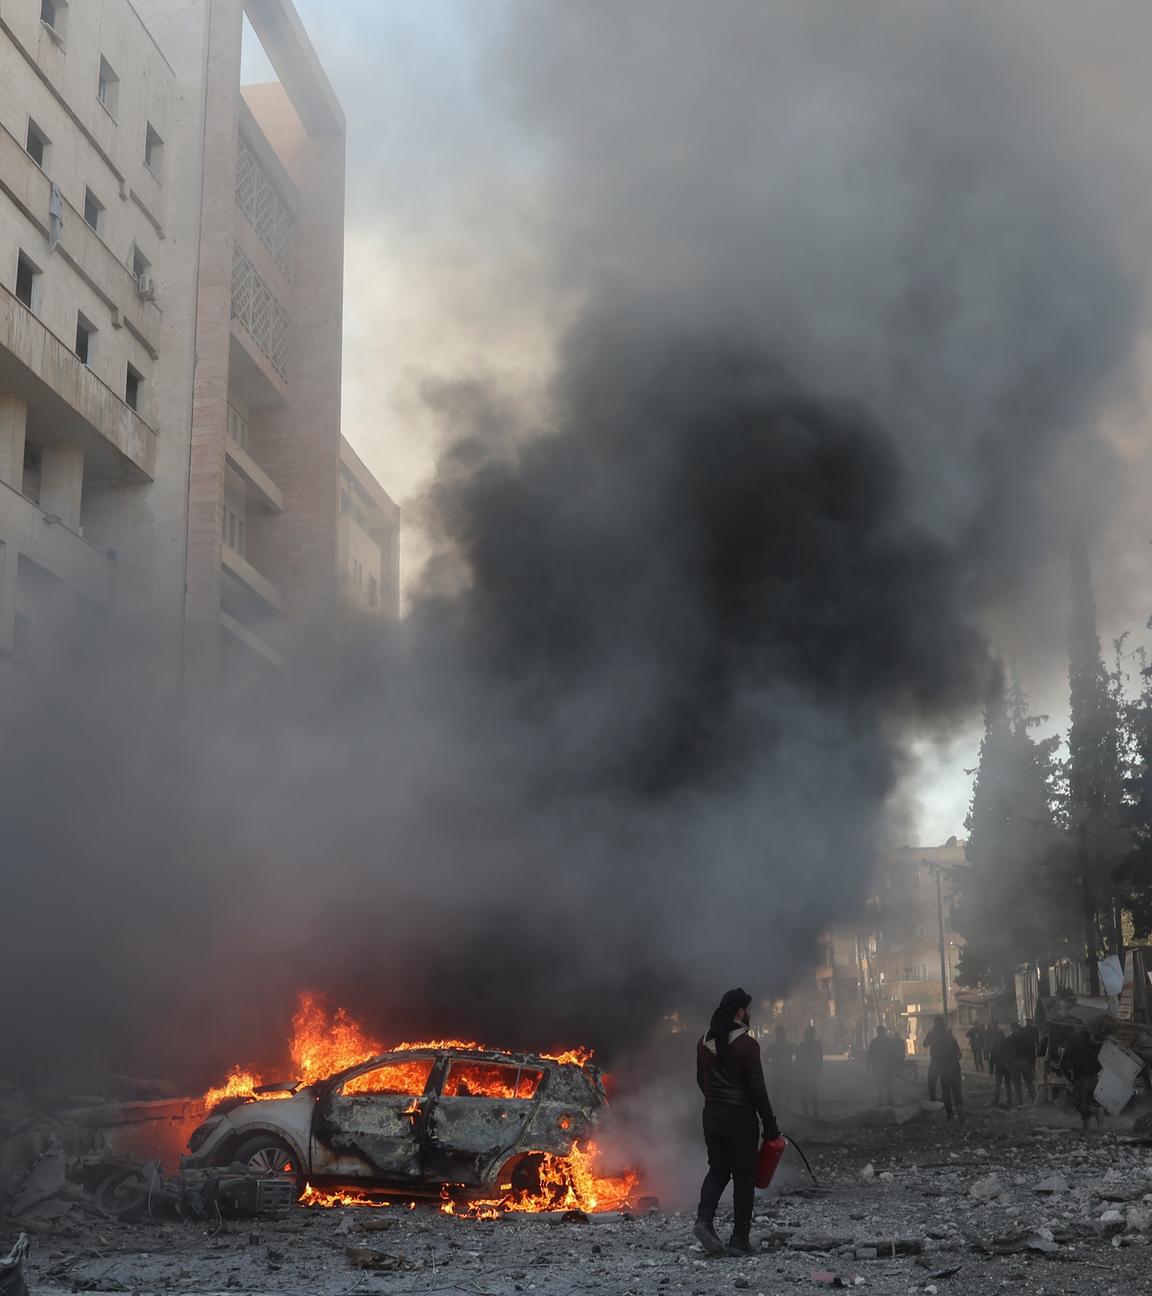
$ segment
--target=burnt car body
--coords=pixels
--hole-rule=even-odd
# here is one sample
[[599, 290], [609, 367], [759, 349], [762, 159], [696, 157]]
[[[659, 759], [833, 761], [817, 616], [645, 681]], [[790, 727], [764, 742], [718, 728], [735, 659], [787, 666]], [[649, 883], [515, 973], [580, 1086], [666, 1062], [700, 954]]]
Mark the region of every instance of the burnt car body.
[[601, 1073], [594, 1067], [554, 1061], [540, 1056], [453, 1048], [428, 1048], [382, 1054], [312, 1085], [279, 1089], [285, 1096], [226, 1100], [192, 1133], [184, 1167], [224, 1166], [240, 1162], [252, 1168], [295, 1177], [299, 1186], [356, 1186], [415, 1193], [438, 1191], [444, 1184], [479, 1190], [531, 1187], [531, 1175], [543, 1154], [567, 1156], [577, 1141], [587, 1138], [607, 1101]]

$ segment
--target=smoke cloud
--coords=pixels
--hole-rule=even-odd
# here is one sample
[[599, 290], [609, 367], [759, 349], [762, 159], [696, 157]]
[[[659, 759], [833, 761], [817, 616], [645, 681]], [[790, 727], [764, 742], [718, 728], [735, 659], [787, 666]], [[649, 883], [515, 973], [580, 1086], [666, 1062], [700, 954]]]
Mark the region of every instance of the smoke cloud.
[[[1144, 310], [1127, 213], [1145, 180], [1052, 77], [1053, 43], [993, 5], [699, 3], [677, 0], [549, 5], [511, 4], [487, 69], [502, 109], [538, 156], [546, 222], [533, 226], [552, 297], [572, 304], [543, 401], [488, 378], [437, 374], [424, 387], [448, 444], [419, 512], [434, 555], [385, 654], [353, 652], [203, 708], [141, 697], [141, 664], [84, 670], [15, 706], [0, 761], [8, 920], [0, 971], [27, 991], [0, 1004], [0, 1025], [21, 1064], [194, 1071], [236, 1061], [273, 1060], [297, 989], [326, 991], [385, 1037], [450, 1032], [535, 1048], [581, 1040], [618, 1052], [670, 1008], [692, 1009], [737, 982], [762, 995], [782, 993], [810, 964], [819, 932], [852, 911], [898, 817], [910, 742], [969, 720], [1000, 671], [992, 635], [1042, 616], [1072, 526], [1107, 541], [1125, 473], [1101, 422], [1130, 375]], [[1055, 9], [1072, 57], [1075, 20]]]

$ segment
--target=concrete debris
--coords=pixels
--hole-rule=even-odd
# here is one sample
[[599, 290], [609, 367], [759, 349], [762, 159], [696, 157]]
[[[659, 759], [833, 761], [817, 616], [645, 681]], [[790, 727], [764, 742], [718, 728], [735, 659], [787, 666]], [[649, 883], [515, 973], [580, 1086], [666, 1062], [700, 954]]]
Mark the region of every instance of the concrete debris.
[[1068, 1182], [1064, 1176], [1057, 1174], [1049, 1177], [1036, 1184], [1033, 1188], [1033, 1192], [1039, 1194], [1059, 1194], [1067, 1192], [1069, 1188]]
[[26, 1279], [26, 1262], [30, 1249], [28, 1235], [22, 1233], [6, 1257], [0, 1259], [0, 1296], [29, 1296], [29, 1290]]
[[990, 1201], [1003, 1195], [1004, 1188], [999, 1178], [994, 1173], [977, 1180], [969, 1189], [969, 1194], [980, 1201]]
[[346, 1247], [345, 1254], [352, 1268], [374, 1272], [397, 1272], [412, 1266], [402, 1257], [369, 1248]]

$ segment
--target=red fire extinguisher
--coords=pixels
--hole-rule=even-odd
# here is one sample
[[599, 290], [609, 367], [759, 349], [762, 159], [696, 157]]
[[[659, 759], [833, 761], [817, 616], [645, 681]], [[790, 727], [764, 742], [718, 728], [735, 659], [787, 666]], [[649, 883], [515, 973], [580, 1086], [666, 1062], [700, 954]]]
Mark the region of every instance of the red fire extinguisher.
[[789, 1141], [781, 1135], [773, 1139], [764, 1139], [759, 1152], [757, 1168], [756, 1186], [760, 1189], [769, 1188]]

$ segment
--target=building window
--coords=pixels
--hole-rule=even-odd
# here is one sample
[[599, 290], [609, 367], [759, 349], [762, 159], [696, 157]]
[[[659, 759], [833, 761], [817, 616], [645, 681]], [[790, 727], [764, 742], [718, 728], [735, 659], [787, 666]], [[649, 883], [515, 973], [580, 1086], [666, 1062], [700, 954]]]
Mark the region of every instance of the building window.
[[229, 500], [225, 498], [222, 520], [222, 540], [224, 544], [242, 557], [246, 556], [246, 516], [242, 509]]
[[41, 0], [41, 6], [40, 15], [42, 23], [59, 39], [64, 38], [68, 6], [65, 0]]
[[38, 312], [40, 305], [41, 270], [25, 253], [19, 252], [15, 296], [31, 311]]
[[144, 159], [145, 164], [158, 179], [162, 170], [164, 147], [163, 140], [150, 122], [147, 124]]
[[134, 245], [132, 253], [132, 272], [137, 281], [150, 273], [151, 267], [151, 263], [138, 247]]
[[143, 379], [141, 375], [130, 363], [127, 365], [125, 391], [125, 403], [133, 410], [138, 410]]
[[369, 581], [369, 595], [368, 599], [370, 608], [377, 608], [379, 605], [379, 593], [377, 580], [374, 576], [370, 576]]
[[83, 215], [85, 223], [98, 233], [100, 232], [104, 207], [89, 188], [86, 188]]
[[82, 313], [78, 313], [75, 350], [80, 361], [87, 366], [91, 364], [93, 341], [96, 329], [85, 317]]
[[228, 410], [228, 431], [230, 439], [243, 450], [248, 450], [249, 426], [247, 421], [233, 406], [229, 405]]
[[118, 110], [119, 78], [105, 57], [101, 56], [98, 85], [98, 100], [114, 119]]
[[26, 141], [26, 151], [41, 169], [45, 169], [50, 143], [45, 133], [29, 118]]

